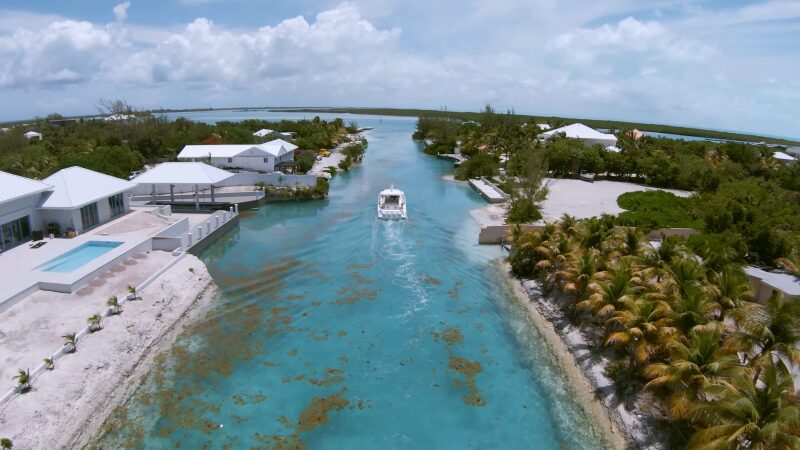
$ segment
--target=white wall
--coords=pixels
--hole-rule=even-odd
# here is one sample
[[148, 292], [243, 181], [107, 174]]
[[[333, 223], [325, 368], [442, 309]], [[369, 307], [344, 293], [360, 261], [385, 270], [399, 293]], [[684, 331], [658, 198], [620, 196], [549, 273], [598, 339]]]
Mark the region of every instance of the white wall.
[[[45, 225], [42, 229], [46, 231], [46, 224], [53, 222], [61, 224], [61, 233], [65, 233], [67, 228], [72, 228], [80, 234], [84, 232], [81, 219], [80, 208], [72, 209], [45, 209], [39, 210]], [[108, 199], [108, 196], [97, 201], [98, 217], [99, 222], [96, 226], [102, 225], [119, 216], [111, 217], [111, 210]], [[130, 207], [129, 192], [124, 192], [123, 197], [124, 210], [123, 214], [130, 211]]]
[[38, 211], [35, 207], [43, 194], [39, 193], [34, 195], [14, 200], [10, 202], [0, 205], [0, 225], [25, 216], [30, 216], [30, 222], [31, 230], [42, 230], [42, 222]]
[[[317, 177], [314, 175], [306, 175], [284, 174], [273, 172], [265, 174], [253, 172], [242, 172], [233, 174], [233, 176], [217, 184], [216, 187], [242, 186], [249, 187], [262, 182], [272, 186], [295, 187], [299, 182], [300, 186], [311, 187], [316, 186]], [[146, 184], [142, 184], [133, 189], [129, 194], [136, 195], [147, 195], [152, 194], [152, 185]], [[174, 189], [175, 194], [181, 193], [194, 192], [194, 185], [176, 185]], [[156, 194], [168, 194], [170, 190], [168, 185], [156, 185]], [[207, 185], [200, 188], [208, 189]]]

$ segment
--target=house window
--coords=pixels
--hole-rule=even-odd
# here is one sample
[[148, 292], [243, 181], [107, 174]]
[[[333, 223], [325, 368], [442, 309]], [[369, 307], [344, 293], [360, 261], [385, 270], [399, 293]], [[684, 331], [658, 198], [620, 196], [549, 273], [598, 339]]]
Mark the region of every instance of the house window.
[[118, 216], [124, 212], [124, 203], [123, 194], [119, 193], [108, 198], [109, 205], [111, 212], [111, 217]]
[[30, 239], [30, 223], [29, 216], [25, 216], [23, 217], [4, 224], [0, 228], [0, 249], [8, 249]]
[[227, 158], [227, 162], [229, 163], [233, 163], [233, 158]]
[[92, 203], [80, 208], [82, 227], [85, 230], [94, 226], [99, 223], [99, 216], [98, 212], [97, 203]]
[[269, 158], [265, 158], [267, 157], [263, 158], [263, 162], [266, 163], [270, 162], [269, 161]]

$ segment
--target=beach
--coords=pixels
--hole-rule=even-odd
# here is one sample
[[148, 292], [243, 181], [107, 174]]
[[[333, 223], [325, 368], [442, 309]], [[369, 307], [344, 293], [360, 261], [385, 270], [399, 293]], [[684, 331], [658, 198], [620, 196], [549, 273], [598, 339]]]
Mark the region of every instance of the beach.
[[191, 317], [214, 298], [216, 288], [204, 264], [196, 257], [188, 254], [138, 293], [143, 299], [126, 303], [120, 315], [110, 317], [102, 322], [102, 329], [78, 341], [76, 352], [59, 359], [53, 370], [47, 371], [32, 381], [32, 390], [14, 398], [0, 410], [0, 434], [12, 440], [15, 449], [52, 448], [79, 448], [87, 445], [116, 406], [125, 400], [137, 385], [139, 377], [148, 372], [153, 358], [163, 348], [168, 348]]

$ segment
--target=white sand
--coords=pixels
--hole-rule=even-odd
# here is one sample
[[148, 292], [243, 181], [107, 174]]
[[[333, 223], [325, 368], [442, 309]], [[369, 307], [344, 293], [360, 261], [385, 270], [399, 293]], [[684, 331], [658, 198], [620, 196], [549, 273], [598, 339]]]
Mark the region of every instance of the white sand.
[[[625, 211], [617, 205], [617, 198], [624, 193], [641, 191], [662, 190], [673, 193], [682, 197], [688, 197], [692, 193], [687, 191], [654, 188], [630, 183], [609, 181], [596, 181], [592, 183], [571, 179], [554, 179], [548, 178], [546, 181], [550, 191], [546, 199], [542, 204], [542, 210], [543, 220], [535, 223], [540, 224], [557, 221], [563, 214], [568, 214], [577, 218], [587, 218], [609, 214], [615, 215]], [[504, 225], [508, 207], [508, 202], [489, 205], [469, 212], [480, 227]]]
[[546, 179], [550, 190], [547, 198], [542, 205], [542, 214], [545, 221], [551, 222], [556, 220], [566, 213], [578, 218], [588, 218], [605, 214], [618, 214], [625, 211], [617, 205], [617, 198], [624, 193], [640, 191], [663, 190], [687, 198], [692, 192], [654, 188], [630, 183], [609, 181], [596, 181], [592, 183], [571, 179]]
[[[79, 341], [77, 353], [67, 355], [57, 361], [55, 369], [44, 373], [33, 381], [33, 389], [29, 392], [15, 397], [0, 410], [0, 435], [12, 439], [15, 449], [40, 449], [74, 448], [83, 446], [115, 405], [125, 397], [126, 389], [134, 385], [139, 376], [147, 371], [149, 360], [156, 353], [159, 345], [168, 345], [177, 333], [179, 320], [187, 315], [195, 303], [208, 304], [215, 290], [213, 282], [203, 263], [191, 254], [183, 258], [140, 293], [144, 300], [124, 304], [122, 314], [103, 320], [103, 329]], [[51, 330], [57, 336], [62, 334], [62, 329]]]

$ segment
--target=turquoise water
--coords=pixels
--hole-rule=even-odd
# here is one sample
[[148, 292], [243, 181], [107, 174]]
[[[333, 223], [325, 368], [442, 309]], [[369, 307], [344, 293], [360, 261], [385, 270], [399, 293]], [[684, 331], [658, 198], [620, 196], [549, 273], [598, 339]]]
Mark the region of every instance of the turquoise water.
[[98, 241], [89, 241], [72, 250], [68, 251], [57, 257], [39, 266], [38, 270], [49, 272], [71, 272], [81, 267], [89, 262], [119, 246], [122, 242]]
[[[593, 449], [602, 447], [541, 339], [515, 304], [494, 260], [500, 254], [498, 248], [476, 246], [478, 230], [467, 213], [486, 203], [465, 184], [442, 180], [453, 164], [425, 156], [410, 138], [415, 122], [403, 118], [359, 119], [360, 126], [372, 126], [365, 164], [332, 180], [329, 200], [268, 205], [255, 212], [243, 214], [239, 227], [200, 255], [222, 291], [216, 305], [185, 334], [106, 427], [106, 433], [97, 443], [108, 448], [202, 448], [421, 449]], [[374, 215], [378, 192], [392, 184], [406, 192], [409, 220], [404, 222], [377, 222]]]

